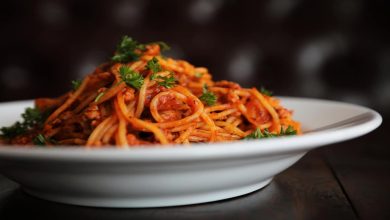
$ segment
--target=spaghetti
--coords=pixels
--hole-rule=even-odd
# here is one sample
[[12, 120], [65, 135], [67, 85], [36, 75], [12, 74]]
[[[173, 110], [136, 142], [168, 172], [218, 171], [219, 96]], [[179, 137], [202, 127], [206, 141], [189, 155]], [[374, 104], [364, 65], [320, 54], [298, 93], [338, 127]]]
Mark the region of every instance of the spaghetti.
[[292, 130], [296, 133], [301, 133], [299, 123], [292, 119], [292, 112], [282, 107], [277, 99], [264, 92], [260, 92], [255, 88], [246, 89], [233, 82], [225, 81], [213, 81], [211, 76], [207, 69], [202, 67], [195, 67], [186, 61], [167, 58], [161, 55], [162, 43], [154, 43], [143, 45], [138, 44], [130, 45], [129, 38], [124, 37], [112, 61], [101, 65], [85, 78], [78, 87], [59, 98], [53, 99], [40, 98], [35, 101], [36, 107], [42, 112], [51, 112], [41, 126], [35, 126], [27, 132], [10, 138], [9, 143], [14, 144], [25, 145], [32, 144], [36, 135], [44, 136], [45, 145], [85, 145], [91, 147], [97, 147], [114, 145], [120, 148], [126, 148], [137, 145], [160, 144], [186, 144], [200, 142], [213, 142], [239, 140], [252, 136], [257, 132], [264, 134], [281, 135], [287, 130]]

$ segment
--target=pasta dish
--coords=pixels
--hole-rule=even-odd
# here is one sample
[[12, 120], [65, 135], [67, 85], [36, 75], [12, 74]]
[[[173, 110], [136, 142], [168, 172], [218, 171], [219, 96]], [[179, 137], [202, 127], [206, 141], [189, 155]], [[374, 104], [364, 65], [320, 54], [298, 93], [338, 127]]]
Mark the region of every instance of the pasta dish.
[[2, 139], [6, 144], [21, 145], [82, 145], [91, 147], [114, 146], [125, 148], [138, 145], [165, 144], [187, 144], [191, 143], [229, 141], [245, 139], [255, 139], [300, 134], [300, 124], [292, 119], [292, 111], [286, 109], [266, 89], [243, 88], [236, 83], [228, 81], [213, 81], [208, 69], [194, 66], [187, 62], [166, 57], [160, 53], [169, 47], [163, 42], [142, 44], [125, 35], [118, 45], [114, 55], [111, 60], [99, 66], [82, 80], [73, 82], [73, 89], [59, 98], [39, 98], [35, 100], [35, 108], [29, 108], [21, 115], [24, 120], [11, 126], [1, 128]]

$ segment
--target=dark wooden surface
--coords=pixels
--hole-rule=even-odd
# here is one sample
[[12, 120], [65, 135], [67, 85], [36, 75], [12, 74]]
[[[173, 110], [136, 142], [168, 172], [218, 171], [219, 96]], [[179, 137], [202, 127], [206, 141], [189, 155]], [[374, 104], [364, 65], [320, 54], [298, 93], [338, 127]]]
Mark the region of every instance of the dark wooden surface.
[[166, 208], [138, 209], [108, 209], [84, 207], [60, 204], [39, 199], [28, 195], [21, 190], [18, 185], [0, 176], [0, 220], [29, 218], [33, 216], [39, 219], [317, 219], [341, 219], [345, 220], [354, 219], [390, 219], [390, 174], [389, 149], [383, 147], [386, 138], [384, 129], [380, 129], [371, 134], [355, 140], [321, 148], [310, 152], [297, 163], [287, 170], [276, 176], [270, 185], [263, 189], [247, 195], [232, 199], [204, 204]]

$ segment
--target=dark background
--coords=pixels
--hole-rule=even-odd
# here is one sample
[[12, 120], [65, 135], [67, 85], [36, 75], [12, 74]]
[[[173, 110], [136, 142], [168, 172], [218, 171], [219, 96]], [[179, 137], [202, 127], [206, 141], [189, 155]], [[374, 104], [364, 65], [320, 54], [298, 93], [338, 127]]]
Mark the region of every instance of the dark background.
[[256, 1], [218, 0], [164, 1], [139, 0], [121, 1], [85, 1], [34, 0], [30, 1], [2, 1], [0, 46], [1, 50], [0, 67], [0, 101], [27, 99], [43, 96], [57, 96], [70, 89], [70, 81], [84, 76], [111, 56], [122, 35], [129, 35], [141, 42], [146, 42], [162, 40], [171, 45], [172, 49], [168, 55], [187, 60], [195, 65], [208, 67], [216, 80], [225, 79], [236, 81], [245, 86], [264, 86], [273, 90], [278, 95], [313, 97], [332, 99], [360, 104], [375, 108], [383, 114], [388, 114], [390, 107], [390, 9], [388, 1], [340, 0], [278, 0]]
[[[111, 57], [117, 44], [123, 35], [128, 35], [141, 42], [166, 41], [173, 49], [166, 55], [187, 60], [197, 66], [208, 67], [215, 80], [225, 79], [237, 82], [246, 87], [263, 86], [272, 90], [276, 95], [310, 97], [338, 100], [367, 106], [380, 112], [386, 121], [390, 114], [390, 1], [368, 0], [274, 0], [255, 1], [221, 0], [192, 0], [188, 1], [172, 0], [165, 1], [137, 0], [102, 1], [94, 0], [50, 0], [12, 1], [8, 0], [1, 3], [0, 23], [1, 28], [0, 43], [0, 102], [49, 96], [56, 97], [71, 89], [71, 80], [82, 78], [98, 65]], [[389, 130], [384, 124], [380, 129]]]
[[[358, 218], [365, 219], [389, 219], [388, 207], [390, 195], [390, 143], [388, 139], [390, 128], [386, 123], [390, 116], [390, 1], [368, 0], [277, 0], [251, 1], [227, 0], [154, 1], [150, 0], [108, 1], [47, 0], [13, 1], [7, 0], [0, 3], [0, 102], [28, 99], [46, 96], [55, 97], [69, 90], [73, 79], [81, 79], [98, 65], [111, 57], [122, 35], [129, 35], [141, 42], [164, 41], [171, 45], [172, 49], [167, 55], [187, 60], [195, 65], [208, 67], [215, 80], [225, 79], [239, 82], [244, 87], [263, 86], [274, 91], [276, 95], [322, 98], [349, 102], [373, 108], [384, 116], [384, 122], [380, 128], [366, 136], [350, 141], [321, 148], [312, 153], [320, 155], [340, 185]], [[306, 175], [299, 185], [306, 181], [311, 186], [312, 178], [320, 169], [310, 163], [306, 170], [300, 167], [308, 161], [320, 162], [310, 154], [288, 171], [281, 174], [275, 180], [276, 184], [300, 175]], [[4, 202], [12, 216], [19, 211], [20, 204], [35, 210], [40, 203], [16, 194], [8, 199], [15, 202]], [[289, 190], [285, 195], [292, 195]]]

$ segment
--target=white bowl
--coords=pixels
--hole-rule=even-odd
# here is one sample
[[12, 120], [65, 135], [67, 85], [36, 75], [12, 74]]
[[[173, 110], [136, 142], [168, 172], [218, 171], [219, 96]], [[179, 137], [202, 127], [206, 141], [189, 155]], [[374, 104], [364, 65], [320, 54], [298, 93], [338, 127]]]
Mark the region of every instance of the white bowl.
[[[246, 141], [238, 141], [230, 143], [196, 144], [189, 147], [181, 146], [145, 148], [139, 147], [123, 150], [113, 148], [101, 149], [87, 149], [80, 147], [67, 147], [49, 148], [43, 147], [25, 148], [14, 146], [0, 146], [0, 173], [20, 184], [24, 190], [32, 195], [49, 200], [78, 205], [105, 207], [158, 207], [201, 203], [230, 198], [252, 192], [266, 186], [274, 176], [292, 165], [308, 151], [317, 147], [350, 139], [363, 135], [377, 128], [382, 122], [381, 116], [373, 110], [360, 106], [332, 101], [298, 98], [281, 98], [283, 106], [294, 110], [294, 118], [301, 122], [304, 130], [323, 129], [298, 136]], [[26, 107], [33, 105], [31, 101], [0, 103], [0, 126], [8, 126], [17, 120]], [[339, 121], [347, 122], [339, 125], [335, 128], [329, 128], [325, 126]], [[364, 117], [345, 120], [364, 113]]]

